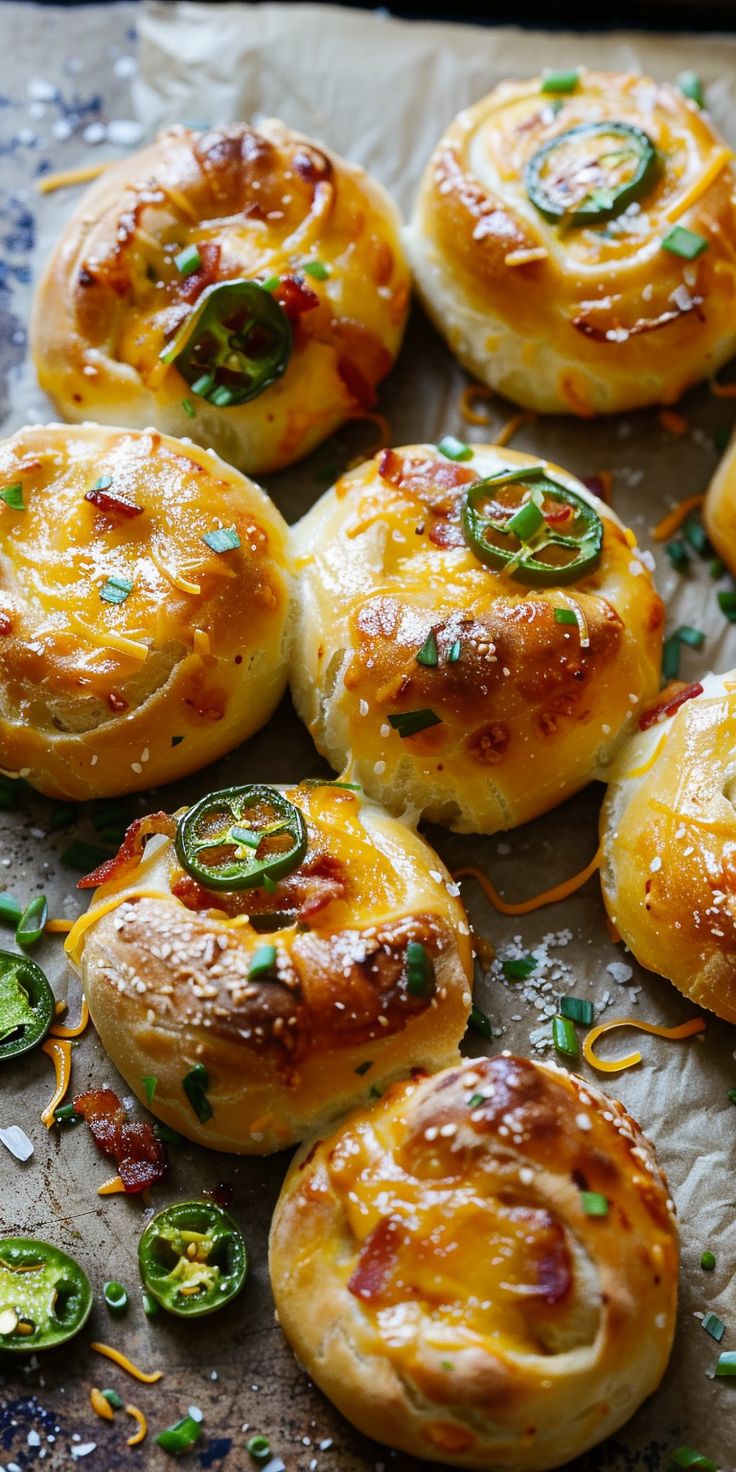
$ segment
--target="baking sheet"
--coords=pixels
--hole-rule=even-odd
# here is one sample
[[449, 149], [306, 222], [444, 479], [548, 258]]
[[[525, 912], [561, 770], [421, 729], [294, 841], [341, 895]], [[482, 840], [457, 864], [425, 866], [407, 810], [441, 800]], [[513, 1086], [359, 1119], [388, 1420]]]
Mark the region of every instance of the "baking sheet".
[[[506, 75], [528, 76], [542, 65], [633, 67], [670, 79], [687, 66], [701, 73], [715, 120], [736, 146], [736, 41], [726, 38], [571, 35], [413, 23], [312, 5], [127, 4], [59, 8], [10, 3], [0, 6], [0, 46], [11, 59], [0, 94], [0, 421], [3, 433], [50, 413], [25, 360], [25, 331], [32, 280], [78, 194], [68, 189], [39, 200], [33, 181], [43, 171], [117, 157], [170, 121], [210, 125], [266, 112], [282, 116], [374, 170], [408, 212], [424, 159], [448, 119]], [[113, 1384], [147, 1411], [153, 1433], [195, 1403], [204, 1411], [204, 1436], [185, 1465], [248, 1468], [247, 1435], [265, 1431], [290, 1472], [419, 1472], [416, 1461], [389, 1453], [353, 1432], [300, 1372], [274, 1321], [266, 1270], [266, 1232], [287, 1159], [239, 1161], [189, 1147], [172, 1152], [171, 1176], [153, 1193], [156, 1207], [226, 1180], [250, 1248], [250, 1280], [239, 1302], [191, 1332], [168, 1318], [147, 1322], [138, 1298], [135, 1250], [146, 1213], [135, 1199], [95, 1196], [110, 1170], [82, 1130], [47, 1134], [37, 1116], [51, 1093], [51, 1063], [37, 1052], [0, 1077], [0, 1124], [23, 1123], [36, 1150], [24, 1168], [0, 1148], [0, 1229], [46, 1237], [77, 1255], [99, 1294], [89, 1331], [65, 1351], [26, 1365], [0, 1363], [0, 1472], [11, 1467], [155, 1468], [171, 1465], [149, 1440], [138, 1450], [124, 1446], [133, 1423], [102, 1423], [88, 1408], [88, 1386]], [[683, 1242], [682, 1292], [676, 1345], [664, 1386], [617, 1437], [574, 1464], [576, 1472], [664, 1472], [671, 1448], [687, 1443], [709, 1454], [723, 1472], [736, 1468], [733, 1386], [708, 1379], [720, 1351], [696, 1318], [711, 1309], [728, 1324], [721, 1348], [736, 1348], [734, 1114], [726, 1093], [736, 1085], [736, 1030], [712, 1019], [703, 1038], [680, 1044], [642, 1038], [643, 1066], [601, 1083], [622, 1098], [657, 1144], [681, 1215]], [[736, 665], [736, 632], [720, 615], [706, 561], [679, 579], [649, 536], [649, 528], [683, 495], [704, 490], [717, 460], [712, 433], [729, 428], [736, 409], [700, 388], [681, 405], [689, 426], [681, 437], [667, 432], [654, 411], [592, 424], [554, 419], [526, 425], [513, 447], [553, 457], [580, 475], [613, 470], [613, 505], [655, 556], [670, 629], [687, 622], [707, 632], [704, 652], [683, 651], [684, 678]], [[560, 990], [593, 999], [601, 1019], [629, 1013], [674, 1026], [695, 1011], [665, 982], [641, 970], [607, 935], [594, 880], [569, 901], [516, 921], [494, 914], [469, 883], [465, 893], [477, 931], [504, 955], [537, 952], [539, 974], [527, 984], [504, 984], [497, 964], [477, 977], [476, 998], [493, 1019], [493, 1044], [469, 1033], [469, 1053], [507, 1048], [544, 1058], [549, 1010]], [[513, 898], [526, 896], [582, 867], [595, 852], [598, 786], [517, 832], [486, 839], [429, 833], [449, 865], [476, 862]], [[403, 353], [381, 396], [396, 444], [453, 432], [473, 441], [493, 436], [514, 410], [499, 399], [491, 404], [488, 431], [465, 426], [458, 411], [464, 377], [419, 311], [414, 312]], [[0, 813], [0, 883], [24, 901], [43, 888], [56, 915], [74, 915], [84, 906], [59, 858], [72, 834], [49, 834], [52, 805], [32, 796], [16, 812]], [[267, 730], [206, 772], [149, 799], [173, 807], [211, 788], [243, 780], [284, 780], [325, 770], [286, 700]], [[293, 521], [365, 442], [366, 428], [353, 425], [301, 466], [266, 481], [287, 516]], [[73, 1090], [109, 1084], [126, 1092], [91, 1032], [74, 1049]], [[90, 1339], [114, 1341], [145, 1366], [166, 1370], [155, 1387], [138, 1386], [88, 1351]], [[75, 1013], [78, 992], [63, 965], [59, 940], [48, 940], [33, 952]], [[112, 1321], [98, 1299], [103, 1280], [113, 1273], [134, 1291], [127, 1319]], [[717, 1271], [705, 1275], [698, 1264], [705, 1246], [717, 1253]], [[94, 840], [91, 815], [84, 813], [74, 831]], [[132, 799], [133, 814], [149, 805]]]

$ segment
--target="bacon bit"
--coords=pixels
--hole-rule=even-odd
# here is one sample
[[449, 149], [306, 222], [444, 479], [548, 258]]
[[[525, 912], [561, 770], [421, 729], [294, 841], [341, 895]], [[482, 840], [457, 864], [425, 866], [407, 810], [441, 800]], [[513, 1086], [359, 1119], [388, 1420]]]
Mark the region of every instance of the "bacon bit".
[[41, 1043], [41, 1051], [51, 1058], [55, 1068], [56, 1085], [54, 1093], [46, 1108], [41, 1115], [41, 1121], [48, 1130], [54, 1122], [55, 1111], [63, 1101], [70, 1084], [71, 1074], [71, 1043], [66, 1040], [51, 1038]]
[[515, 903], [508, 902], [501, 897], [495, 887], [483, 872], [472, 866], [465, 866], [453, 871], [453, 880], [468, 877], [474, 878], [490, 901], [499, 912], [508, 915], [522, 915], [564, 899], [581, 888], [600, 867], [602, 854], [600, 847], [592, 860], [586, 868], [570, 878], [530, 899]]
[[295, 321], [303, 314], [312, 310], [320, 305], [320, 300], [317, 294], [301, 280], [294, 277], [288, 276], [281, 279], [278, 287], [274, 290], [273, 295], [283, 309], [290, 321]]
[[337, 857], [326, 853], [318, 853], [307, 857], [297, 870], [278, 881], [276, 893], [271, 895], [263, 889], [253, 889], [244, 893], [228, 895], [211, 893], [188, 875], [183, 875], [174, 882], [170, 891], [188, 910], [199, 911], [216, 908], [226, 915], [293, 914], [297, 920], [305, 920], [317, 913], [334, 900], [342, 899], [347, 892], [348, 884], [345, 867]]
[[349, 1291], [363, 1302], [374, 1303], [385, 1289], [395, 1263], [402, 1237], [402, 1224], [391, 1218], [383, 1218], [366, 1240], [355, 1268], [347, 1285]]
[[612, 505], [612, 495], [613, 473], [609, 470], [602, 470], [583, 480], [583, 485], [607, 505]]
[[89, 1392], [90, 1403], [94, 1412], [103, 1419], [110, 1421], [114, 1420], [114, 1411], [108, 1400], [97, 1387], [92, 1387]]
[[652, 531], [653, 539], [658, 542], [669, 540], [686, 519], [690, 512], [701, 507], [705, 500], [705, 494], [699, 493], [684, 499], [656, 525]]
[[127, 1446], [132, 1447], [138, 1445], [146, 1438], [148, 1428], [146, 1418], [141, 1410], [132, 1404], [125, 1405], [125, 1412], [133, 1418], [137, 1423], [138, 1429], [127, 1440]]
[[97, 1193], [100, 1196], [104, 1196], [125, 1193], [125, 1186], [119, 1174], [112, 1177], [98, 1188]]
[[705, 1019], [698, 1017], [674, 1028], [670, 1028], [649, 1024], [633, 1018], [612, 1019], [593, 1028], [585, 1037], [582, 1047], [584, 1057], [591, 1066], [602, 1072], [610, 1073], [619, 1072], [639, 1064], [642, 1060], [641, 1055], [638, 1051], [616, 1061], [606, 1061], [599, 1058], [594, 1051], [594, 1045], [601, 1035], [619, 1027], [631, 1027], [643, 1032], [671, 1040], [682, 1040], [703, 1032], [706, 1027]]
[[98, 177], [110, 166], [110, 162], [91, 165], [81, 168], [49, 173], [44, 175], [36, 180], [36, 190], [41, 194], [47, 194], [61, 188], [89, 182]]
[[[74, 1027], [54, 1023], [50, 1028], [48, 1036], [54, 1038], [69, 1039], [78, 1037], [82, 1035], [89, 1023], [89, 1009], [85, 998], [82, 998], [80, 1020]], [[72, 922], [57, 922], [63, 923], [65, 927], [71, 928]], [[46, 930], [50, 929], [48, 924]]]
[[460, 523], [438, 519], [433, 522], [428, 531], [428, 538], [435, 545], [439, 547], [458, 547], [467, 545]]
[[170, 838], [174, 837], [176, 830], [176, 820], [164, 811], [160, 811], [135, 820], [127, 829], [117, 854], [104, 862], [77, 882], [77, 887], [81, 889], [95, 888], [112, 880], [119, 878], [135, 869], [143, 853], [146, 838], [155, 834], [164, 834]]
[[523, 411], [510, 419], [503, 427], [492, 443], [499, 447], [505, 447], [523, 426], [536, 421], [537, 415], [530, 411]]
[[391, 436], [390, 425], [385, 415], [377, 411], [364, 410], [351, 413], [347, 422], [367, 422], [375, 426], [377, 433], [374, 439], [365, 447], [363, 451], [348, 463], [347, 469], [352, 470], [366, 460], [373, 458], [389, 443]]
[[8, 636], [12, 631], [12, 621], [9, 615], [4, 612], [0, 612], [0, 636]]
[[490, 401], [494, 396], [493, 392], [487, 387], [481, 384], [473, 383], [463, 389], [460, 396], [460, 412], [464, 422], [486, 428], [491, 422], [491, 417], [489, 413], [482, 414], [475, 407], [475, 400]]
[[678, 710], [681, 705], [703, 693], [703, 685], [699, 683], [694, 683], [683, 688], [676, 694], [664, 702], [661, 702], [645, 711], [639, 718], [639, 728], [643, 731], [668, 718]]
[[429, 490], [450, 490], [477, 480], [477, 473], [456, 462], [424, 458], [420, 460], [404, 457], [392, 449], [386, 449], [381, 456], [378, 467], [381, 478], [398, 488], [421, 497]]
[[163, 1372], [159, 1371], [147, 1373], [141, 1370], [119, 1350], [100, 1342], [92, 1342], [90, 1346], [91, 1350], [109, 1359], [140, 1382], [152, 1385], [162, 1378]]
[[662, 409], [658, 415], [659, 422], [665, 430], [674, 435], [680, 436], [686, 432], [688, 428], [688, 421], [684, 415], [668, 409]]
[[131, 519], [143, 514], [144, 508], [106, 489], [94, 488], [85, 493], [84, 499], [103, 511], [118, 514], [127, 519]]
[[736, 382], [721, 384], [715, 376], [709, 380], [710, 391], [715, 397], [727, 399], [736, 397]]
[[156, 1136], [150, 1123], [128, 1122], [124, 1107], [116, 1094], [110, 1089], [89, 1091], [74, 1097], [74, 1110], [83, 1116], [90, 1129], [96, 1144], [103, 1154], [116, 1162], [126, 1194], [136, 1194], [163, 1177], [168, 1169], [168, 1155], [165, 1145]]

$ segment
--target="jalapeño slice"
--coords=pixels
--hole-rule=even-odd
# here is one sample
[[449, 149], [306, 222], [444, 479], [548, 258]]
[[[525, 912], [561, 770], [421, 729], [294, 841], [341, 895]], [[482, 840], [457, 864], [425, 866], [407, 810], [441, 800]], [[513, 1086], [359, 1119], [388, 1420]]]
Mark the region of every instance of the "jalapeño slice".
[[188, 1317], [208, 1314], [227, 1303], [240, 1292], [246, 1278], [247, 1258], [245, 1242], [235, 1222], [229, 1214], [215, 1204], [194, 1201], [177, 1203], [163, 1210], [146, 1226], [140, 1241], [138, 1254], [141, 1277], [145, 1288], [164, 1309], [177, 1316]]
[[274, 787], [254, 784], [222, 790], [206, 796], [179, 820], [176, 838], [176, 850], [180, 863], [193, 878], [212, 891], [237, 891], [276, 882], [297, 868], [307, 851], [308, 838], [306, 823], [302, 811]]
[[25, 1238], [0, 1238], [0, 1350], [30, 1353], [62, 1344], [82, 1328], [91, 1311], [93, 1296], [87, 1276], [76, 1262], [56, 1247], [43, 1242]]
[[285, 312], [269, 291], [255, 281], [233, 280], [215, 284], [205, 289], [172, 341], [159, 356], [166, 363], [173, 363], [196, 394], [218, 407], [242, 404], [256, 397], [283, 374], [290, 358], [293, 342], [291, 325]]
[[0, 1061], [25, 1053], [42, 1042], [53, 1019], [55, 1002], [52, 990], [41, 968], [28, 957], [10, 952], [0, 951]]
[[595, 225], [615, 218], [650, 189], [658, 171], [659, 159], [655, 145], [642, 129], [621, 121], [582, 123], [557, 135], [535, 152], [524, 168], [524, 184], [531, 201], [546, 220], [572, 226]]
[[585, 500], [547, 475], [544, 466], [532, 466], [512, 471], [503, 471], [468, 487], [462, 512], [462, 529], [470, 547], [481, 562], [530, 586], [558, 586], [577, 581], [592, 571], [600, 559], [603, 535], [603, 523], [594, 508]]

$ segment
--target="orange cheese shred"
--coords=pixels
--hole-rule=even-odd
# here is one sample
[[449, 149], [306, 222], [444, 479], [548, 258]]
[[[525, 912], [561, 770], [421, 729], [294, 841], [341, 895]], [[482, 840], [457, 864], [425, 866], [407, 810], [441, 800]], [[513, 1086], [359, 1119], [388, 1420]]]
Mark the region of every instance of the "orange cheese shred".
[[495, 446], [502, 447], [508, 445], [517, 432], [526, 424], [532, 423], [537, 417], [532, 411], [523, 411], [509, 419], [493, 441]]
[[493, 397], [492, 391], [484, 385], [473, 383], [465, 386], [461, 393], [459, 406], [461, 416], [466, 423], [483, 427], [487, 427], [492, 422], [488, 411], [481, 413], [476, 406], [477, 401], [490, 401]]
[[73, 927], [75, 921], [59, 918], [53, 918], [48, 920], [45, 926], [45, 932], [48, 934], [67, 934]]
[[660, 542], [668, 540], [679, 528], [691, 512], [703, 505], [705, 498], [704, 494], [696, 494], [684, 499], [653, 528], [652, 535], [655, 541]]
[[143, 1371], [120, 1351], [101, 1342], [92, 1342], [89, 1347], [95, 1352], [110, 1360], [141, 1383], [150, 1384], [155, 1383], [162, 1378], [163, 1372], [159, 1370], [148, 1373]]
[[97, 1415], [103, 1419], [110, 1421], [114, 1419], [114, 1409], [98, 1387], [91, 1387], [89, 1393], [89, 1398], [92, 1408]]
[[80, 1020], [75, 1026], [67, 1026], [54, 1022], [49, 1030], [49, 1036], [53, 1038], [69, 1039], [81, 1036], [89, 1024], [89, 1009], [85, 998], [82, 998]]
[[49, 173], [36, 180], [36, 190], [42, 194], [50, 193], [62, 188], [89, 182], [99, 177], [109, 166], [109, 161], [74, 169]]
[[622, 780], [626, 780], [638, 778], [646, 774], [652, 769], [662, 752], [667, 740], [667, 735], [665, 732], [660, 738], [649, 758], [643, 763], [625, 773]]
[[488, 899], [500, 913], [513, 916], [526, 914], [550, 904], [563, 900], [583, 886], [592, 875], [599, 869], [601, 861], [601, 852], [600, 847], [592, 860], [586, 868], [570, 878], [530, 899], [513, 903], [503, 899], [493, 884], [483, 872], [472, 866], [464, 866], [452, 872], [455, 879], [470, 877], [475, 879]]
[[671, 1040], [679, 1040], [688, 1038], [703, 1032], [707, 1025], [703, 1018], [697, 1017], [674, 1028], [668, 1028], [639, 1021], [638, 1019], [629, 1017], [620, 1019], [612, 1019], [593, 1028], [585, 1037], [582, 1047], [583, 1055], [588, 1063], [597, 1070], [608, 1073], [617, 1073], [639, 1064], [642, 1060], [641, 1054], [637, 1051], [615, 1061], [607, 1061], [599, 1058], [594, 1050], [594, 1046], [600, 1036], [612, 1030], [622, 1027], [630, 1027], [646, 1033]]
[[71, 1045], [69, 1041], [52, 1037], [41, 1043], [41, 1051], [51, 1058], [55, 1068], [56, 1084], [54, 1093], [46, 1108], [41, 1115], [41, 1121], [48, 1130], [54, 1122], [54, 1112], [62, 1102], [68, 1090], [71, 1077]]
[[146, 1438], [148, 1428], [146, 1417], [140, 1409], [130, 1403], [125, 1406], [125, 1412], [136, 1420], [137, 1424], [137, 1429], [127, 1440], [127, 1446], [132, 1447], [138, 1445]]
[[710, 389], [713, 395], [719, 398], [731, 398], [736, 397], [736, 382], [722, 384], [714, 376], [709, 383]]
[[683, 434], [687, 431], [688, 425], [687, 419], [680, 413], [668, 409], [664, 409], [659, 412], [658, 418], [662, 427], [670, 433], [678, 436]]
[[100, 1186], [97, 1191], [98, 1196], [105, 1196], [124, 1193], [125, 1187], [120, 1175], [115, 1175]]

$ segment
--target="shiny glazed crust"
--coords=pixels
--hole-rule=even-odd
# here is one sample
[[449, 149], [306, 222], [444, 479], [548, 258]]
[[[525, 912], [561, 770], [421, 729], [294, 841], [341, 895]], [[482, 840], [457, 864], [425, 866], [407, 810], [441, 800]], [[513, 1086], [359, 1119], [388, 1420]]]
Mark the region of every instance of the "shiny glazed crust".
[[[281, 468], [302, 457], [349, 416], [372, 404], [376, 387], [398, 352], [409, 304], [409, 277], [402, 253], [397, 210], [381, 186], [362, 171], [275, 120], [266, 120], [256, 129], [240, 123], [201, 134], [179, 126], [165, 131], [150, 147], [109, 167], [83, 197], [49, 261], [36, 293], [30, 342], [40, 381], [67, 419], [156, 426], [172, 434], [189, 435], [251, 473]], [[207, 285], [230, 278], [266, 279], [274, 276], [301, 280], [313, 295], [310, 309], [294, 320], [294, 350], [284, 375], [251, 402], [217, 409], [192, 393], [175, 366], [165, 367], [158, 357]], [[182, 278], [173, 258], [188, 245], [198, 246], [202, 269]], [[318, 259], [330, 274], [324, 280], [303, 273], [303, 264]], [[189, 397], [197, 413], [189, 418], [181, 401]]]
[[[158, 1078], [151, 1109], [161, 1120], [201, 1144], [230, 1152], [264, 1154], [290, 1145], [327, 1126], [375, 1089], [415, 1068], [439, 1069], [456, 1058], [469, 1013], [472, 966], [469, 930], [456, 888], [437, 856], [418, 835], [354, 793], [329, 785], [281, 789], [302, 808], [308, 822], [309, 850], [298, 872], [279, 882], [275, 894], [253, 889], [236, 895], [208, 895], [179, 866], [170, 839], [154, 838], [137, 868], [97, 889], [90, 909], [68, 938], [68, 956], [82, 979], [93, 1022], [112, 1061], [141, 1100], [145, 1074]], [[420, 940], [433, 962], [434, 983], [420, 996], [407, 987], [406, 948], [409, 940]], [[199, 1122], [181, 1086], [186, 1072], [199, 1062], [207, 1069], [212, 1119]], [[257, 947], [270, 943], [278, 949], [276, 971], [250, 984], [249, 963]], [[285, 904], [296, 907], [293, 922], [280, 929], [254, 928], [247, 919]]]
[[[541, 77], [522, 83], [503, 83], [473, 107], [459, 114], [442, 137], [426, 169], [406, 243], [424, 306], [464, 366], [480, 380], [520, 404], [539, 411], [592, 415], [676, 401], [689, 386], [716, 370], [736, 349], [735, 291], [736, 175], [729, 151], [706, 114], [674, 87], [632, 74], [583, 72], [574, 92], [557, 98], [540, 92]], [[530, 200], [523, 181], [524, 166], [540, 146], [573, 126], [597, 121], [618, 121], [644, 129], [658, 149], [661, 164], [655, 185], [608, 226], [563, 228], [546, 220]], [[706, 238], [709, 246], [696, 260], [686, 261], [660, 245], [675, 224]]]
[[698, 1006], [708, 1008], [724, 1019], [736, 1024], [736, 898], [734, 894], [734, 856], [736, 841], [736, 670], [724, 675], [707, 675], [673, 714], [632, 737], [619, 752], [601, 815], [602, 868], [601, 883], [606, 909], [628, 947], [643, 966], [666, 977]]
[[[617, 1429], [658, 1385], [668, 1359], [675, 1324], [678, 1254], [672, 1203], [651, 1147], [624, 1109], [584, 1081], [553, 1066], [505, 1056], [469, 1060], [426, 1081], [396, 1084], [376, 1106], [356, 1111], [333, 1135], [299, 1151], [283, 1187], [271, 1231], [270, 1270], [279, 1321], [306, 1372], [361, 1431], [419, 1458], [494, 1472], [536, 1472], [563, 1465]], [[608, 1201], [608, 1215], [587, 1215], [581, 1191], [597, 1192]]]
[[[663, 608], [629, 531], [571, 475], [550, 464], [549, 473], [596, 508], [604, 523], [603, 557], [595, 571], [563, 588], [531, 588], [482, 564], [464, 540], [459, 512], [468, 483], [503, 469], [541, 463], [537, 458], [487, 446], [474, 446], [473, 458], [459, 465], [444, 458], [433, 445], [419, 445], [383, 453], [342, 478], [299, 523], [294, 538], [299, 613], [290, 675], [295, 702], [319, 749], [338, 771], [348, 762], [366, 791], [394, 811], [415, 811], [460, 831], [490, 832], [514, 826], [554, 806], [591, 779], [603, 776], [620, 733], [630, 725], [637, 705], [658, 689]], [[442, 722], [405, 739], [389, 724], [391, 714], [430, 708]], [[415, 657], [432, 631], [440, 653], [436, 667], [423, 667]], [[555, 608], [578, 613], [572, 625], [557, 621]], [[447, 658], [457, 640], [461, 651], [454, 663]]]
[[[53, 425], [23, 429], [0, 445], [0, 485], [20, 484], [25, 510], [0, 503], [0, 767], [51, 796], [81, 801], [151, 786], [179, 778], [207, 764], [245, 739], [267, 720], [284, 691], [290, 629], [290, 577], [286, 525], [264, 492], [214, 455], [156, 432]], [[202, 539], [220, 527], [236, 529], [241, 545], [218, 555]], [[103, 598], [109, 579], [124, 579], [133, 586], [120, 603]]]

